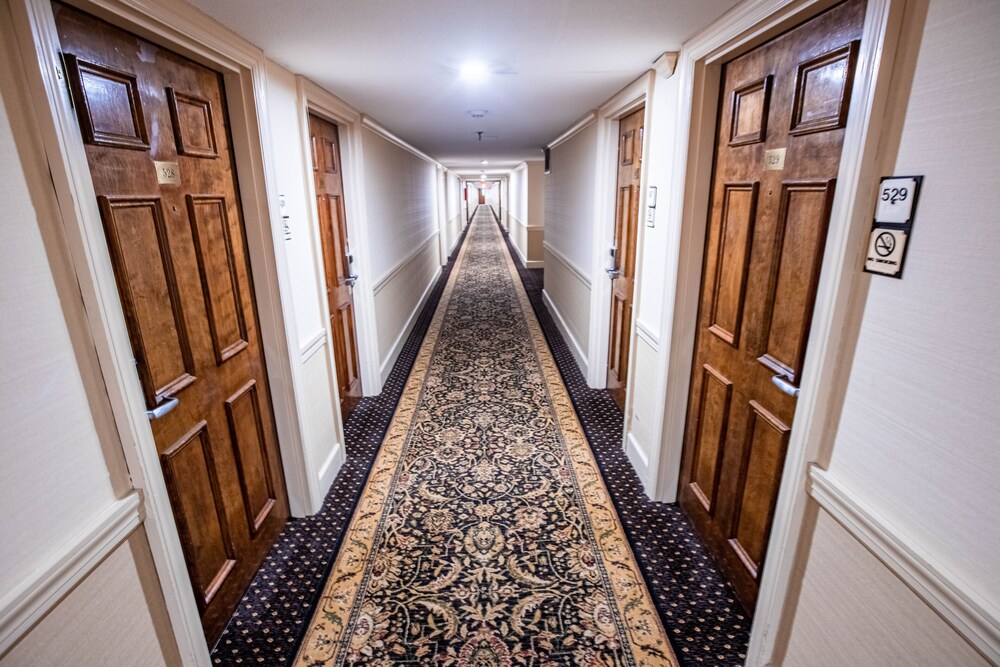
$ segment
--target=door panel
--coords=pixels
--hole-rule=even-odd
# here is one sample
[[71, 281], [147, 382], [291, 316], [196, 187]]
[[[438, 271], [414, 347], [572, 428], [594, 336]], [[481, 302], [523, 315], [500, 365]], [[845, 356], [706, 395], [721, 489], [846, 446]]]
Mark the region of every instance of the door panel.
[[346, 420], [362, 395], [354, 312], [352, 270], [344, 205], [338, 127], [331, 123], [310, 113], [309, 122], [314, 164], [314, 174], [322, 249], [323, 253], [334, 358], [338, 383], [341, 412]]
[[616, 267], [620, 274], [613, 278], [608, 359], [607, 388], [620, 409], [624, 409], [626, 395], [631, 333], [635, 271], [636, 237], [638, 230], [638, 210], [641, 169], [644, 108], [640, 108], [619, 121], [619, 141], [617, 187], [614, 230], [614, 242], [616, 249]]
[[218, 637], [287, 519], [288, 511], [240, 208], [221, 75], [74, 8], [53, 4], [74, 104], [77, 112], [138, 373], [150, 410], [176, 397], [178, 406], [151, 423], [189, 572], [209, 643]]
[[710, 206], [681, 476], [680, 503], [731, 582], [745, 607], [752, 612], [755, 603], [797, 400], [777, 387], [773, 378], [799, 386], [824, 249], [864, 11], [864, 0], [849, 0], [731, 61], [723, 67]]

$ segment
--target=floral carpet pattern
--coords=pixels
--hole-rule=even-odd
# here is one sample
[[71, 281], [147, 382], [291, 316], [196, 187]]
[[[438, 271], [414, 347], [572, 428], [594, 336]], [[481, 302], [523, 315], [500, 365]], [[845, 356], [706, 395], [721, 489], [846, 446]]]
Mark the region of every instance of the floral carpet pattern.
[[676, 660], [532, 308], [494, 225], [478, 217], [442, 296], [299, 653], [297, 665], [414, 663], [450, 665], [675, 665]]

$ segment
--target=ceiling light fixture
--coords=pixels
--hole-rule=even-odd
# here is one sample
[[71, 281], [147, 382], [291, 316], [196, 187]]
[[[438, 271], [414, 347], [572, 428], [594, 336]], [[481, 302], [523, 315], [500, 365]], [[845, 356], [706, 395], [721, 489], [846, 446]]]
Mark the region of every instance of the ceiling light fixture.
[[471, 82], [480, 82], [486, 79], [489, 74], [489, 68], [487, 64], [481, 61], [472, 60], [462, 64], [459, 71], [460, 77], [464, 80]]
[[485, 159], [481, 161], [481, 165], [486, 165], [488, 164], [488, 160], [485, 160]]

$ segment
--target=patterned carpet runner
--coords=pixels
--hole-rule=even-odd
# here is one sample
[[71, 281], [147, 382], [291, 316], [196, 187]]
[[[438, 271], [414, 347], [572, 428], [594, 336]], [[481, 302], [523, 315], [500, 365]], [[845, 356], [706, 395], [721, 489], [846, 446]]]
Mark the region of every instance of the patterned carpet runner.
[[477, 216], [425, 338], [297, 658], [296, 665], [389, 664], [432, 664], [470, 666], [547, 665], [677, 665], [675, 658], [545, 340], [498, 231], [488, 216]]

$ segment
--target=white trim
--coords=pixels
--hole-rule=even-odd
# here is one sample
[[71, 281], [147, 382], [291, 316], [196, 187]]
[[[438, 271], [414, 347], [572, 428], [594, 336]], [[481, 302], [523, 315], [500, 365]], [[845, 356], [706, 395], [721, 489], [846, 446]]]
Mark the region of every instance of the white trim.
[[567, 141], [597, 120], [597, 111], [590, 111], [575, 123], [568, 128], [561, 134], [550, 142], [546, 147], [550, 150]]
[[327, 340], [328, 333], [326, 327], [317, 332], [313, 338], [305, 345], [301, 349], [301, 362], [305, 364], [319, 351], [323, 348]]
[[431, 293], [442, 273], [442, 268], [438, 265], [434, 274], [407, 320], [406, 324], [392, 345], [386, 357], [382, 362], [380, 368], [380, 374], [383, 385], [391, 372], [395, 363], [401, 353], [407, 339], [412, 331], [421, 312], [425, 306]]
[[445, 168], [442, 164], [427, 154], [415, 147], [411, 144], [393, 133], [376, 121], [370, 116], [366, 114], [361, 114], [361, 123], [363, 127], [377, 134], [392, 143], [406, 150], [416, 156], [440, 168]]
[[679, 52], [663, 52], [653, 63], [653, 68], [659, 77], [668, 78], [674, 74], [679, 55]]
[[376, 280], [373, 289], [375, 295], [379, 294], [392, 279], [396, 277], [409, 263], [425, 252], [427, 245], [436, 240], [439, 234], [439, 231], [434, 231], [431, 235], [417, 246], [393, 267]]
[[647, 480], [649, 465], [649, 459], [648, 454], [635, 437], [631, 430], [626, 436], [625, 453], [630, 463], [635, 470], [640, 480]]
[[810, 488], [809, 492], [813, 499], [905, 583], [951, 626], [974, 646], [992, 663], [1000, 665], [1000, 611], [967, 583], [950, 571], [932, 555], [921, 549], [918, 541], [903, 533], [829, 472], [814, 464], [809, 467]]
[[543, 302], [546, 307], [553, 316], [554, 321], [563, 337], [569, 344], [570, 349], [580, 368], [585, 378], [587, 376], [588, 364], [582, 348], [571, 332], [561, 313], [545, 289], [543, 289], [542, 294], [543, 298]]
[[[904, 0], [868, 0], [861, 47], [834, 201], [798, 403], [777, 502], [746, 662], [749, 666], [765, 665], [774, 660], [777, 638], [791, 608], [798, 553], [808, 499], [806, 484], [808, 461], [819, 460], [832, 444], [849, 368], [849, 356], [856, 340], [868, 278], [856, 268], [874, 204], [874, 181], [884, 158], [877, 150]], [[657, 388], [664, 409], [652, 441], [661, 444], [651, 452], [654, 498], [665, 501], [676, 497], [695, 332], [716, 125], [721, 64], [830, 7], [835, 0], [752, 0], [741, 3], [682, 48], [675, 75], [680, 76], [672, 175], [662, 194], [662, 223], [668, 227], [667, 255], [662, 259], [677, 270], [665, 277]]]
[[[598, 123], [592, 234], [591, 282], [594, 287], [591, 293], [590, 322], [588, 357], [593, 361], [586, 376], [589, 387], [602, 388], [606, 387], [610, 332], [612, 281], [607, 279], [605, 272], [607, 253], [614, 236], [615, 210], [617, 190], [618, 119], [644, 106], [643, 156], [650, 156], [651, 103], [656, 77], [655, 70], [649, 69], [604, 103], [597, 111]], [[635, 278], [633, 282], [633, 312], [630, 330], [631, 345], [635, 342], [635, 319], [639, 311], [639, 285], [642, 273], [642, 256], [646, 226], [642, 224], [646, 203], [648, 175], [648, 159], [644, 159], [641, 167], [638, 205], [640, 220], [635, 241], [636, 251]], [[629, 421], [630, 387], [633, 374], [630, 367], [627, 373], [625, 429], [622, 434], [623, 442]]]
[[[340, 133], [340, 143], [345, 213], [351, 250], [358, 261], [356, 267], [359, 277], [353, 289], [355, 321], [362, 389], [365, 396], [379, 395], [382, 387], [379, 366], [377, 331], [372, 283], [364, 268], [371, 265], [368, 231], [361, 114], [350, 105], [300, 74], [296, 78], [301, 130], [304, 184], [310, 202], [316, 202], [309, 132], [308, 115], [313, 113], [337, 125]], [[319, 232], [319, 216], [314, 204], [306, 208], [312, 217], [309, 226], [316, 270], [315, 277], [320, 295], [326, 295], [325, 264]], [[330, 347], [331, 384], [332, 396], [340, 396], [336, 377], [334, 352]], [[326, 298], [321, 298], [321, 304], [328, 340], [332, 340], [333, 333], [330, 329], [329, 305]], [[343, 442], [343, 420], [338, 401], [335, 409], [337, 437]], [[317, 512], [325, 496], [325, 492], [313, 499]]]
[[[526, 250], [522, 250], [518, 244], [511, 238], [511, 244], [514, 248], [521, 263], [525, 268], [530, 269], [544, 268], [544, 259], [540, 260], [529, 260], [526, 255]], [[544, 225], [527, 225], [519, 218], [512, 214], [508, 213], [508, 219], [515, 222], [521, 228], [525, 230], [525, 242], [528, 243], [530, 234], [533, 233], [544, 232]], [[544, 249], [544, 239], [543, 241], [543, 251]], [[510, 233], [508, 229], [508, 238]], [[495, 211], [494, 216], [496, 217]]]
[[571, 270], [577, 279], [590, 289], [593, 287], [589, 276], [582, 271], [579, 267], [552, 246], [547, 242], [543, 242], [543, 248], [561, 263]]
[[329, 491], [345, 459], [341, 443], [337, 442], [319, 469], [318, 474], [318, 480], [319, 488]]
[[[145, 527], [164, 600], [182, 661], [188, 665], [210, 665], [209, 653], [146, 410], [142, 390], [134, 368], [132, 351], [77, 120], [62, 82], [59, 40], [49, 0], [10, 0], [10, 5], [36, 120], [43, 141], [52, 182], [60, 207], [60, 222], [89, 322], [72, 334], [91, 339], [97, 352], [101, 378], [93, 381], [94, 395], [107, 394], [133, 485], [142, 490], [146, 509]], [[278, 202], [267, 194], [274, 189], [267, 113], [265, 61], [261, 51], [181, 0], [147, 0], [139, 4], [122, 0], [78, 0], [75, 5], [220, 71], [224, 79], [238, 182], [273, 409], [291, 510], [303, 509], [309, 483], [296, 396], [295, 366], [298, 355], [282, 241], [272, 234], [271, 220], [279, 219]]]
[[659, 348], [659, 341], [657, 336], [644, 324], [640, 320], [636, 319], [635, 324], [635, 331], [637, 336], [641, 338], [652, 348], [655, 353]]
[[139, 493], [133, 491], [123, 498], [112, 503], [61, 546], [59, 552], [36, 568], [32, 575], [9, 593], [0, 603], [0, 656], [4, 655], [23, 636], [29, 632], [33, 625], [61, 601], [67, 593], [88, 575], [110, 553], [127, 539], [143, 520]]

